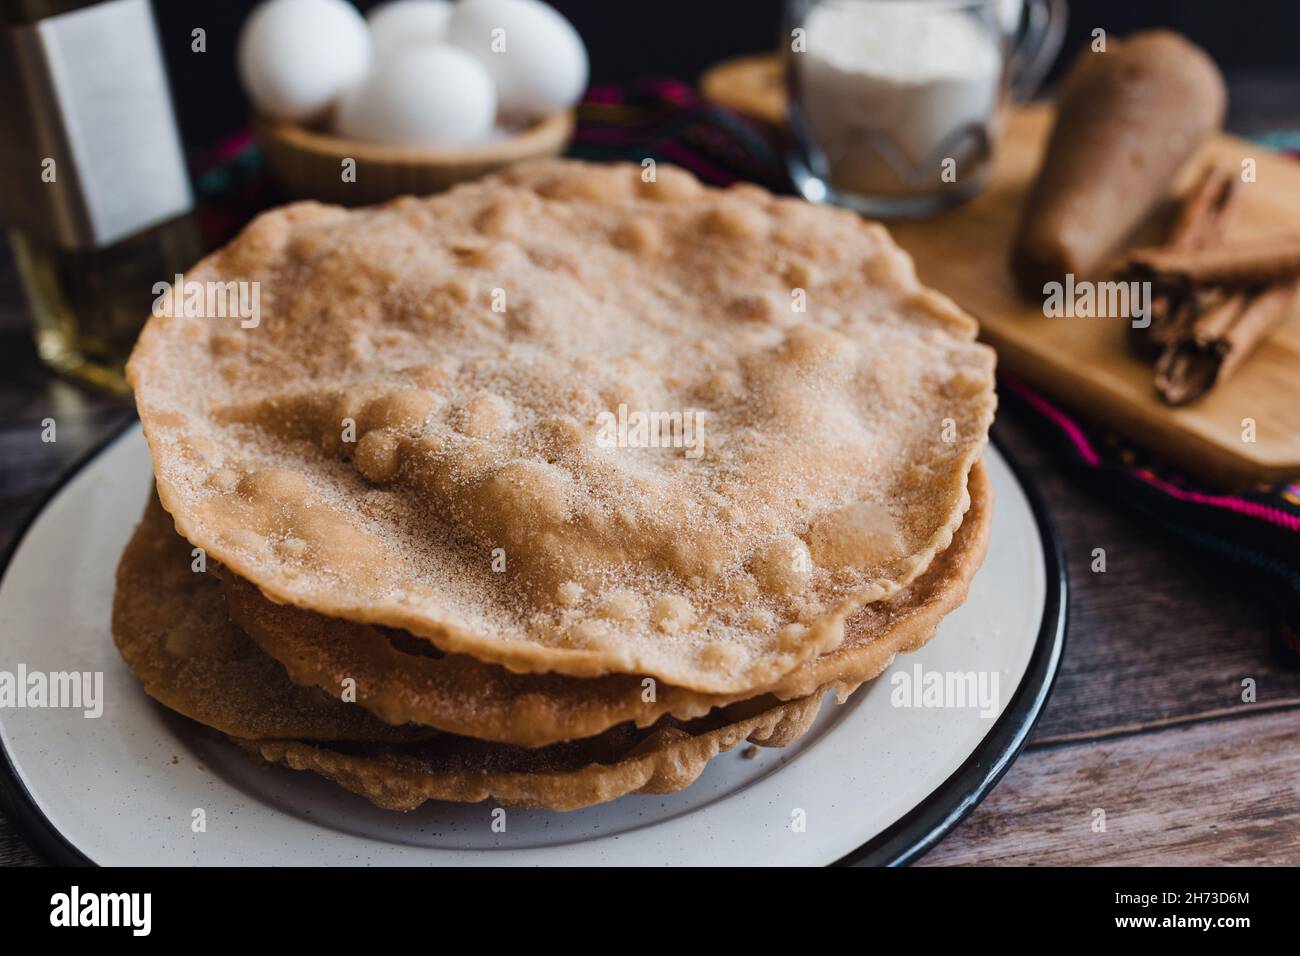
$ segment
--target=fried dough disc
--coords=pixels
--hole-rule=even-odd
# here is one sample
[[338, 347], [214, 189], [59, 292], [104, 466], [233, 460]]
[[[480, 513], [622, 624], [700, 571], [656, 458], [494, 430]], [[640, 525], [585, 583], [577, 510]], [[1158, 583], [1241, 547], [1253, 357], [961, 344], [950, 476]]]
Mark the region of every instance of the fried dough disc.
[[300, 741], [235, 741], [249, 753], [267, 762], [316, 773], [386, 809], [408, 811], [430, 800], [477, 802], [490, 798], [502, 805], [570, 811], [631, 794], [662, 794], [680, 791], [696, 780], [709, 760], [747, 740], [765, 746], [785, 746], [806, 732], [818, 713], [823, 696], [819, 694], [783, 704], [768, 698], [745, 702], [683, 725], [667, 717], [650, 730], [635, 730], [628, 724], [592, 738], [532, 750], [447, 735], [424, 743], [391, 746], [318, 744]]
[[[465, 655], [422, 652], [422, 642], [403, 635], [270, 602], [249, 583], [226, 574], [222, 579], [232, 619], [268, 654], [282, 663], [293, 680], [337, 693], [345, 678], [355, 680], [357, 702], [391, 723], [419, 723], [457, 734], [532, 747], [591, 736], [627, 720], [646, 727], [666, 713], [682, 719], [696, 718], [737, 699], [658, 684], [650, 701], [641, 677], [622, 675], [583, 679], [559, 675], [516, 674]], [[952, 543], [914, 583], [888, 600], [867, 605], [849, 621], [847, 639], [838, 649], [804, 664], [766, 692], [784, 700], [805, 696], [836, 681], [852, 686], [877, 676], [899, 651], [915, 649], [930, 638], [942, 617], [961, 604], [985, 553], [992, 510], [991, 486], [982, 462], [977, 462], [969, 479], [971, 506]]]
[[233, 738], [265, 759], [302, 769], [312, 769], [384, 807], [408, 810], [430, 799], [474, 802], [492, 796], [507, 804], [572, 810], [634, 792], [667, 793], [689, 786], [710, 758], [747, 739], [768, 746], [783, 746], [804, 732], [816, 714], [821, 695], [785, 704], [769, 696], [742, 702], [686, 724], [667, 717], [648, 730], [625, 725], [582, 741], [531, 749], [382, 723], [362, 709], [290, 682], [278, 664], [255, 646], [225, 615], [219, 587], [211, 574], [192, 572], [190, 546], [174, 532], [170, 517], [153, 498], [119, 565], [113, 619], [114, 639], [132, 671], [142, 680], [148, 693], [169, 708]]
[[[162, 501], [183, 536], [273, 599], [335, 617], [407, 630], [451, 651], [527, 672], [650, 675], [676, 686], [717, 694], [749, 694], [841, 643], [850, 613], [906, 587], [949, 542], [967, 505], [966, 478], [984, 443], [994, 407], [992, 350], [974, 342], [976, 323], [945, 298], [924, 288], [885, 230], [850, 213], [743, 187], [717, 191], [668, 166], [645, 182], [641, 166], [546, 161], [430, 197], [356, 211], [301, 203], [261, 215], [231, 245], [200, 263], [141, 335], [129, 367]], [[206, 317], [241, 288], [250, 319]]]
[[192, 571], [191, 545], [176, 533], [172, 519], [153, 496], [118, 565], [111, 628], [115, 643], [131, 671], [141, 680], [147, 693], [170, 709], [222, 732], [247, 738], [290, 737], [317, 740], [389, 741], [423, 739], [432, 735], [428, 728], [390, 726], [360, 707], [290, 681], [281, 666], [258, 649], [229, 619], [219, 584], [213, 574]]

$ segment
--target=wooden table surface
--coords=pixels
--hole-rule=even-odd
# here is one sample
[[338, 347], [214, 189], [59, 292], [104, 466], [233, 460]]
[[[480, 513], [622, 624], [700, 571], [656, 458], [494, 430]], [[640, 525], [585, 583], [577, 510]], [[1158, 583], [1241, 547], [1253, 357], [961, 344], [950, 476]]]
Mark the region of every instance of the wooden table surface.
[[[995, 430], [1000, 443], [1039, 484], [1062, 537], [1070, 580], [1070, 637], [1054, 693], [1022, 756], [974, 813], [921, 861], [922, 865], [985, 864], [1300, 864], [1300, 673], [1279, 670], [1269, 652], [1270, 613], [1260, 602], [1224, 575], [1223, 570], [1070, 475], [1036, 441], [1025, 424], [1004, 411]], [[0, 252], [0, 550], [6, 548], [27, 515], [81, 454], [134, 417], [129, 401], [92, 394], [49, 375], [37, 361], [13, 268]], [[0, 865], [40, 862], [13, 828], [0, 816]], [[50, 414], [58, 420], [58, 443], [40, 442], [40, 420]], [[1255, 95], [1253, 113], [1237, 113], [1238, 127], [1267, 124]], [[1107, 572], [1091, 573], [1091, 553], [1097, 546], [1106, 550]], [[1257, 703], [1241, 702], [1242, 680], [1256, 681]], [[1105, 832], [1093, 828], [1097, 809], [1105, 812]], [[1286, 87], [1279, 103], [1291, 103]]]

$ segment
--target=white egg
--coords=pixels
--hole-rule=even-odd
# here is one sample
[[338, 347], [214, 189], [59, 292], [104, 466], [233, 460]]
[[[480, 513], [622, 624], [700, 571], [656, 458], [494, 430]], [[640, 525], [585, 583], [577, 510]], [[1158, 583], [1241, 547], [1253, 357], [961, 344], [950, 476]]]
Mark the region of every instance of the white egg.
[[585, 90], [588, 76], [588, 56], [580, 36], [571, 24], [553, 8], [536, 0], [465, 0], [455, 5], [448, 27], [447, 40], [475, 55], [485, 65], [496, 84], [501, 118], [508, 123], [540, 119], [574, 105]]
[[392, 56], [362, 83], [342, 96], [335, 118], [335, 128], [340, 135], [396, 145], [451, 147], [480, 143], [490, 136], [496, 111], [496, 94], [490, 75], [476, 59], [461, 49], [443, 44], [407, 48]]
[[391, 0], [372, 9], [365, 17], [370, 29], [376, 57], [382, 59], [405, 47], [445, 40], [448, 21], [452, 13], [452, 4], [446, 0]]
[[238, 70], [246, 92], [259, 111], [285, 120], [307, 121], [323, 113], [342, 92], [362, 79], [369, 71], [372, 59], [369, 31], [360, 13], [344, 0], [270, 0], [255, 9], [244, 24], [239, 37], [237, 55]]

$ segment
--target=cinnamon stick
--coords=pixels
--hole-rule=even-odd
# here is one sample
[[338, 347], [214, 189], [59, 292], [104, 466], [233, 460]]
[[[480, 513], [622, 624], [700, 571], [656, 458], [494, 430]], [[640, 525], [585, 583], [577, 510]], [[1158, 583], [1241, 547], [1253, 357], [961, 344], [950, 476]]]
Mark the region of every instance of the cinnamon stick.
[[1261, 286], [1300, 276], [1300, 233], [1217, 244], [1197, 249], [1168, 248], [1164, 247], [1139, 249], [1129, 255], [1129, 267], [1133, 274], [1170, 287], [1185, 286], [1213, 286], [1229, 288], [1245, 288]]
[[1130, 340], [1138, 354], [1155, 361], [1155, 390], [1170, 405], [1186, 405], [1228, 378], [1300, 306], [1300, 233], [1231, 243], [1223, 240], [1237, 206], [1237, 179], [1231, 170], [1210, 166], [1184, 201], [1164, 247], [1137, 250], [1129, 254], [1123, 277], [1151, 283], [1151, 321], [1147, 329], [1134, 329]]
[[[1198, 181], [1183, 202], [1168, 234], [1166, 248], [1191, 251], [1202, 249], [1222, 242], [1239, 206], [1239, 179], [1232, 169], [1212, 164], [1206, 167]], [[1180, 338], [1190, 326], [1191, 320], [1207, 303], [1196, 302], [1196, 295], [1181, 287], [1152, 287], [1151, 321], [1146, 327], [1131, 325], [1129, 331], [1131, 346], [1139, 356], [1149, 361], [1155, 361], [1170, 343]], [[1127, 278], [1136, 278], [1134, 266], [1124, 269]]]
[[1230, 224], [1237, 210], [1239, 194], [1237, 187], [1240, 181], [1234, 170], [1211, 164], [1206, 168], [1197, 184], [1180, 207], [1179, 213], [1170, 231], [1166, 245], [1171, 249], [1194, 250], [1214, 245], [1224, 241]]
[[1163, 399], [1173, 405], [1183, 405], [1197, 399], [1218, 383], [1224, 381], [1285, 321], [1292, 315], [1300, 301], [1300, 277], [1275, 283], [1256, 293], [1241, 291], [1230, 295], [1195, 319], [1189, 335], [1167, 345], [1156, 366], [1155, 387]]

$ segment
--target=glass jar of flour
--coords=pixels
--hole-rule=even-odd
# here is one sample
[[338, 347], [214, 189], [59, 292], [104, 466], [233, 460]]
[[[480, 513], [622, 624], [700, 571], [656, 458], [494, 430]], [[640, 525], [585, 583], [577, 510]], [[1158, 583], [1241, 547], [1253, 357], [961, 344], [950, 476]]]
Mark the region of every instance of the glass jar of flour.
[[1026, 97], [1039, 84], [1060, 49], [1065, 26], [1065, 0], [788, 0], [786, 7], [786, 52], [792, 134], [789, 156], [790, 173], [797, 187], [808, 200], [836, 202], [875, 217], [914, 217], [927, 215], [972, 197], [985, 181], [997, 138], [1000, 107], [1009, 93]]

